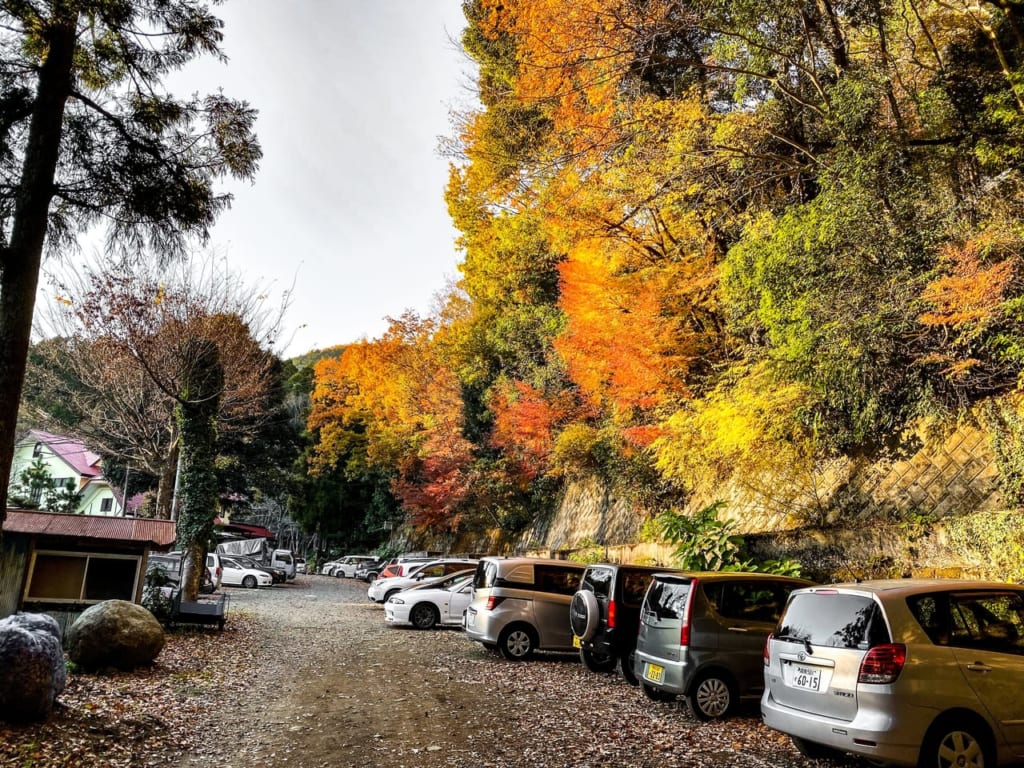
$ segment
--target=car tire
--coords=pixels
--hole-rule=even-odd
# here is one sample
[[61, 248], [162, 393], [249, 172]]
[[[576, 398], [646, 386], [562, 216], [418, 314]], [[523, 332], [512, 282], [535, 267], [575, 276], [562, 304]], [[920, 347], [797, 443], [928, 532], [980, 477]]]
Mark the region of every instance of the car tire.
[[569, 616], [571, 629], [575, 635], [585, 642], [591, 640], [596, 633], [600, 618], [600, 606], [594, 593], [589, 590], [579, 590], [573, 595], [570, 605]]
[[618, 661], [614, 655], [598, 653], [587, 649], [580, 649], [580, 658], [585, 668], [592, 672], [599, 673], [608, 673], [614, 671]]
[[367, 583], [371, 583], [376, 580], [378, 574], [375, 572], [371, 572], [366, 574], [365, 580]]
[[620, 671], [624, 680], [631, 685], [638, 687], [640, 680], [636, 673], [634, 668], [635, 654], [635, 649], [630, 649], [622, 654], [619, 665]]
[[954, 718], [945, 718], [932, 725], [926, 735], [921, 748], [918, 764], [919, 768], [949, 768], [953, 766], [963, 766], [967, 768], [981, 768], [995, 765], [995, 757], [991, 735], [987, 728], [974, 718], [961, 716]]
[[402, 590], [398, 589], [393, 589], [388, 591], [384, 594], [383, 599], [379, 602], [383, 603], [387, 603], [390, 599], [392, 597]]
[[686, 698], [688, 708], [695, 718], [702, 721], [726, 718], [734, 708], [736, 697], [736, 687], [732, 680], [722, 672], [713, 671], [700, 674], [692, 684]]
[[410, 621], [414, 628], [425, 630], [434, 628], [439, 620], [439, 612], [435, 606], [425, 602], [414, 605], [410, 612]]
[[257, 578], [251, 575], [246, 575], [242, 581], [242, 585], [244, 588], [253, 589], [257, 587]]
[[512, 661], [519, 661], [527, 659], [532, 653], [536, 646], [536, 636], [530, 627], [521, 624], [508, 627], [500, 633], [498, 645], [500, 652], [505, 659]]
[[641, 682], [641, 687], [646, 697], [652, 701], [659, 702], [666, 702], [674, 700], [676, 696], [675, 694], [659, 689], [652, 686], [645, 682]]
[[839, 750], [795, 736], [789, 736], [794, 746], [801, 755], [813, 760], [822, 760], [839, 758], [842, 754]]

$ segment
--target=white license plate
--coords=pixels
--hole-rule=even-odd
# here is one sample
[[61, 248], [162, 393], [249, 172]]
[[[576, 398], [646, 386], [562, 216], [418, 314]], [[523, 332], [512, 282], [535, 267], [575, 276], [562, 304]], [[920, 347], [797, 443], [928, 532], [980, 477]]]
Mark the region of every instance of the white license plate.
[[475, 623], [476, 613], [472, 611], [467, 612], [466, 619], [466, 626], [470, 628], [474, 627]]
[[788, 672], [786, 676], [786, 683], [791, 687], [817, 692], [820, 688], [821, 680], [821, 669], [817, 667], [793, 663], [787, 664]]

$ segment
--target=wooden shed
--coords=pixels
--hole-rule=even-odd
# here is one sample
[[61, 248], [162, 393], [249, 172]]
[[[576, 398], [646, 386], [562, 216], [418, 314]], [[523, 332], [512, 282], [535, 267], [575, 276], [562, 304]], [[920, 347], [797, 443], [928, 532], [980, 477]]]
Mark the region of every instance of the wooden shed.
[[3, 534], [0, 550], [0, 618], [22, 611], [47, 613], [55, 617], [65, 629], [88, 606], [107, 599], [141, 600], [147, 558], [150, 552], [169, 550], [175, 541], [175, 527], [172, 521], [118, 517], [60, 514], [9, 509], [2, 526]]

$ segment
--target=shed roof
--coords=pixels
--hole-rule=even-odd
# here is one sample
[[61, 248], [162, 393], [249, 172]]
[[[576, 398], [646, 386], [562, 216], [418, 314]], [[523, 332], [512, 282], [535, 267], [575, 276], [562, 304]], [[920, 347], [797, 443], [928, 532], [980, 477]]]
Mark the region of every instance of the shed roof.
[[172, 521], [89, 515], [63, 514], [8, 509], [1, 529], [5, 532], [135, 542], [151, 544], [158, 547], [169, 546], [176, 538], [175, 525]]

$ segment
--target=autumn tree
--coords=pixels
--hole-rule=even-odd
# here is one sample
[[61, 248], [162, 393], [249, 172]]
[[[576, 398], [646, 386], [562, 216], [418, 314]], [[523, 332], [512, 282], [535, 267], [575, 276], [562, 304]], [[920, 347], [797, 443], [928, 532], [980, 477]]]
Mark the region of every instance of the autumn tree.
[[[254, 474], [274, 474], [267, 461], [295, 438], [284, 412], [280, 363], [272, 353], [288, 298], [271, 308], [261, 285], [245, 283], [221, 261], [210, 257], [183, 259], [165, 267], [151, 262], [137, 263], [132, 270], [113, 274], [94, 264], [60, 286], [60, 296], [43, 315], [41, 327], [51, 338], [35, 346], [30, 364], [34, 375], [25, 405], [50, 428], [76, 435], [105, 456], [131, 464], [158, 479], [158, 515], [170, 519], [179, 434], [174, 414], [183, 378], [190, 370], [185, 349], [193, 338], [207, 338], [216, 344], [225, 379], [217, 415], [220, 444], [225, 450], [217, 467], [250, 465]], [[242, 493], [248, 489], [237, 485], [222, 490]], [[285, 466], [291, 463], [292, 455], [277, 457]], [[272, 438], [269, 431], [283, 429], [285, 434]]]
[[106, 223], [110, 244], [135, 253], [144, 245], [164, 256], [180, 255], [191, 237], [205, 239], [217, 215], [231, 202], [229, 196], [215, 192], [215, 182], [227, 175], [250, 179], [261, 155], [252, 130], [256, 113], [245, 104], [220, 95], [179, 99], [166, 92], [161, 84], [164, 77], [201, 54], [220, 55], [221, 23], [204, 4], [193, 0], [42, 0], [0, 3], [0, 88], [3, 119], [0, 123], [0, 222], [0, 503], [6, 496], [40, 265], [45, 248], [57, 253], [72, 245], [77, 234], [98, 223]]

